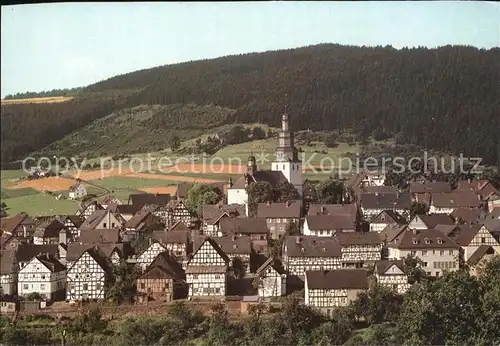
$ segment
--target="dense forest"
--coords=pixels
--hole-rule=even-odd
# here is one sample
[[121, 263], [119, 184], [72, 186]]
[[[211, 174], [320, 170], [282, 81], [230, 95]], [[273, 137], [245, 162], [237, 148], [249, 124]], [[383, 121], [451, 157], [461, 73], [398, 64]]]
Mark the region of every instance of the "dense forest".
[[496, 256], [483, 267], [479, 276], [473, 276], [465, 269], [446, 273], [439, 280], [427, 280], [419, 267], [407, 265], [415, 283], [405, 295], [399, 295], [389, 289], [373, 284], [367, 292], [360, 293], [348, 306], [335, 310], [331, 319], [326, 319], [315, 310], [299, 303], [296, 297], [280, 298], [282, 306], [271, 309], [260, 303], [249, 308], [249, 316], [236, 316], [226, 309], [224, 305], [216, 302], [212, 307], [206, 306], [200, 307], [206, 314], [193, 310], [185, 303], [176, 302], [162, 316], [146, 317], [115, 316], [112, 320], [104, 319], [99, 310], [89, 309], [87, 314], [83, 314], [71, 320], [66, 319], [57, 321], [49, 317], [20, 316], [14, 322], [0, 316], [0, 343], [7, 345], [54, 345], [60, 343], [70, 345], [188, 345], [216, 346], [231, 345], [251, 346], [278, 345], [313, 345], [322, 346], [335, 345], [358, 346], [381, 345], [387, 346], [406, 345], [499, 345], [500, 338], [500, 257]]
[[[500, 160], [500, 48], [486, 50], [463, 46], [446, 46], [435, 49], [417, 48], [397, 50], [391, 47], [360, 47], [323, 44], [302, 48], [240, 55], [164, 66], [128, 73], [88, 86], [81, 91], [75, 100], [60, 105], [16, 105], [2, 106], [2, 143], [7, 145], [2, 151], [2, 162], [12, 160], [50, 143], [96, 119], [106, 116], [119, 109], [145, 105], [195, 104], [200, 106], [211, 104], [235, 110], [233, 115], [225, 119], [225, 123], [263, 123], [275, 126], [279, 124], [279, 116], [287, 103], [293, 129], [352, 131], [361, 140], [376, 132], [398, 137], [399, 141], [424, 147], [483, 157], [487, 163], [497, 164]], [[84, 101], [81, 95], [108, 94], [98, 102]], [[114, 98], [121, 95], [119, 102]]]

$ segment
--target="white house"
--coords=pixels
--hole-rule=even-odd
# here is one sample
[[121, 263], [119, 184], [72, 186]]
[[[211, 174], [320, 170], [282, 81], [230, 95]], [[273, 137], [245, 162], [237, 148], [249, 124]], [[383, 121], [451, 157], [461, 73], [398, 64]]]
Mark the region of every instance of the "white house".
[[17, 269], [15, 261], [15, 250], [11, 249], [4, 251], [0, 251], [0, 284], [3, 294], [8, 295], [15, 295], [17, 292]]
[[66, 300], [99, 299], [104, 299], [108, 284], [112, 277], [112, 271], [110, 262], [102, 256], [97, 249], [92, 248], [85, 251], [80, 257], [69, 269], [67, 275], [67, 281]]
[[69, 199], [75, 200], [80, 199], [81, 199], [86, 196], [87, 196], [87, 191], [83, 184], [78, 182], [70, 187], [69, 190]]
[[410, 285], [408, 282], [408, 277], [404, 271], [404, 265], [403, 260], [381, 260], [376, 262], [375, 267], [374, 275], [379, 285], [392, 289], [396, 292], [400, 294], [405, 293], [409, 289]]
[[310, 236], [329, 237], [338, 232], [354, 232], [356, 229], [356, 222], [353, 223], [351, 217], [348, 215], [337, 215], [310, 215], [306, 216], [303, 226], [303, 235]]
[[154, 241], [149, 245], [147, 249], [142, 252], [137, 258], [137, 265], [143, 272], [149, 266], [158, 255], [159, 254], [167, 250], [166, 246], [162, 245], [159, 241]]
[[258, 294], [260, 298], [277, 297], [282, 296], [286, 294], [286, 286], [287, 276], [282, 264], [278, 259], [269, 258], [256, 270], [258, 281]]
[[457, 208], [479, 208], [481, 205], [480, 196], [472, 191], [455, 191], [448, 193], [442, 193], [432, 194], [431, 199], [429, 210], [429, 214], [450, 214]]
[[59, 262], [60, 261], [53, 256], [48, 254], [41, 254], [34, 257], [18, 272], [18, 296], [26, 296], [32, 293], [38, 293], [43, 296], [45, 300], [56, 300], [58, 297], [63, 298], [66, 284], [66, 267]]

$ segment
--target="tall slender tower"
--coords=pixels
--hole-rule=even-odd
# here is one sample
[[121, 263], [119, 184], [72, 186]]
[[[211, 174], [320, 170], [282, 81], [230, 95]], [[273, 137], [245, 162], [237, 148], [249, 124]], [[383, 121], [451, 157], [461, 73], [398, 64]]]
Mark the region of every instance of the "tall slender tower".
[[293, 133], [290, 129], [288, 113], [285, 106], [285, 111], [282, 116], [281, 129], [278, 136], [278, 145], [276, 151], [276, 161], [273, 162], [271, 166], [272, 171], [281, 171], [290, 183], [294, 186], [302, 197], [302, 164], [298, 157], [298, 152], [294, 144], [294, 140]]

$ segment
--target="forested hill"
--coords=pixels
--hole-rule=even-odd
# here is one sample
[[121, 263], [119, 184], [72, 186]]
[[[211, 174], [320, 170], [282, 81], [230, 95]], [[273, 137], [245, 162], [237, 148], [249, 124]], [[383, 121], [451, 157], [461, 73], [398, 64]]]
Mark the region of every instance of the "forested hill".
[[[375, 131], [383, 131], [401, 141], [472, 156], [481, 156], [495, 165], [500, 157], [500, 49], [481, 50], [463, 46], [448, 46], [435, 49], [418, 48], [397, 50], [391, 47], [359, 47], [325, 44], [295, 49], [233, 56], [158, 67], [125, 74], [86, 87], [78, 94], [99, 95], [105, 93], [119, 96], [120, 102], [113, 101], [113, 107], [131, 108], [138, 105], [169, 104], [211, 104], [237, 110], [226, 122], [258, 122], [276, 126], [286, 103], [294, 129], [308, 129], [353, 130], [360, 138], [369, 136]], [[39, 120], [31, 105], [10, 106], [8, 114], [2, 105], [2, 126], [6, 116], [14, 117], [6, 130], [2, 127], [2, 141], [15, 138], [22, 142], [14, 146], [15, 154], [2, 150], [2, 157], [17, 158], [29, 148], [47, 144], [57, 139], [50, 134], [55, 131], [43, 132], [44, 126], [35, 126], [34, 121], [57, 121], [58, 130], [56, 136], [73, 131], [98, 117], [104, 117], [110, 106], [108, 102], [98, 113], [87, 116], [77, 113], [60, 118], [48, 115]], [[69, 107], [55, 104], [47, 112], [62, 112], [57, 108]]]

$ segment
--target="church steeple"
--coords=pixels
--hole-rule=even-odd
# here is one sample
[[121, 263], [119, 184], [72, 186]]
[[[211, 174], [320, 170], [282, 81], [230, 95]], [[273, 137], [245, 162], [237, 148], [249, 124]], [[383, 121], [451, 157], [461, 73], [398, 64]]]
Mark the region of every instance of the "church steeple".
[[295, 162], [299, 161], [297, 149], [295, 148], [293, 134], [290, 130], [289, 116], [287, 112], [287, 107], [285, 104], [285, 110], [281, 118], [281, 130], [278, 136], [278, 146], [276, 152], [276, 160], [279, 162], [286, 162], [290, 161]]

